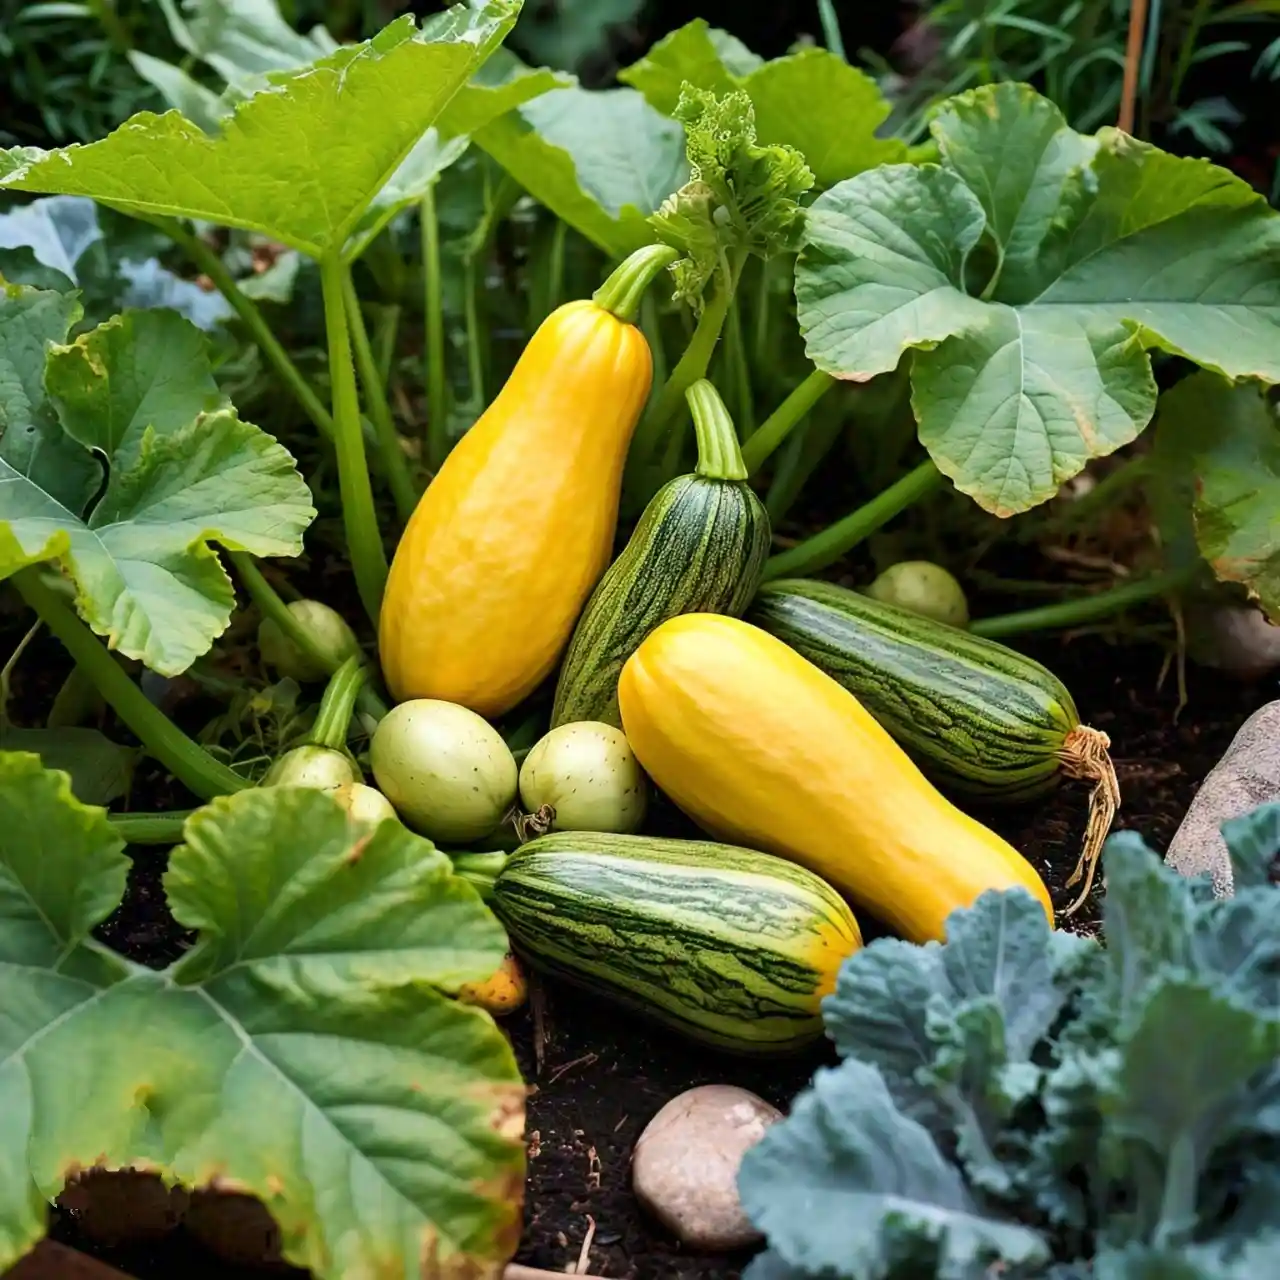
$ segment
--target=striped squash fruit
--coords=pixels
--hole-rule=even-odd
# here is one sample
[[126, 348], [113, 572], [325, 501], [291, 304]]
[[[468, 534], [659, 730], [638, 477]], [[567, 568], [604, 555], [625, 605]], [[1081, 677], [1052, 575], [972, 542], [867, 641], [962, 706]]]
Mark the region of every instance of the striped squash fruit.
[[749, 614], [750, 621], [780, 639], [855, 696], [935, 783], [950, 790], [996, 802], [1020, 802], [1044, 793], [1063, 775], [1092, 780], [1094, 791], [1082, 865], [1091, 872], [1120, 800], [1106, 735], [1082, 724], [1070, 693], [1058, 678], [1036, 661], [998, 643], [830, 583], [795, 578], [769, 583], [761, 590]]
[[539, 968], [601, 993], [702, 1042], [744, 1054], [788, 1053], [822, 1037], [821, 999], [833, 990], [840, 963], [862, 945], [858, 925], [843, 899], [820, 878], [792, 864], [751, 850], [718, 844], [636, 836], [576, 832], [551, 834], [531, 841], [509, 857], [495, 882], [490, 902], [520, 952]]
[[1043, 793], [1057, 781], [1064, 745], [1081, 724], [1072, 697], [1063, 684], [1042, 665], [1000, 644], [830, 583], [795, 578], [773, 582], [761, 589], [748, 619], [783, 641], [858, 698], [932, 780], [955, 791], [1001, 800], [1021, 801]]
[[613, 551], [623, 468], [631, 436], [650, 389], [652, 358], [644, 336], [630, 321], [644, 287], [675, 254], [662, 246], [650, 246], [628, 259], [590, 300], [573, 301], [558, 308], [539, 326], [497, 397], [454, 448], [418, 503], [395, 552], [379, 619], [379, 650], [386, 683], [396, 700], [433, 699], [457, 703], [491, 719], [516, 705], [554, 670], [581, 610]]
[[748, 483], [734, 425], [712, 383], [701, 379], [687, 393], [697, 437], [698, 461], [695, 473], [669, 481], [650, 501], [625, 549], [601, 579], [578, 622], [561, 668], [552, 715], [552, 726], [581, 721], [601, 721], [618, 727], [617, 685], [622, 666], [647, 635], [664, 620], [688, 612], [708, 612], [739, 616], [746, 610], [759, 585], [771, 538], [768, 514]]
[[855, 696], [779, 640], [743, 620], [692, 613], [657, 627], [626, 664], [618, 690], [624, 728], [635, 754], [657, 786], [715, 838], [776, 854], [808, 867], [846, 896], [857, 909], [866, 909], [911, 942], [943, 939], [947, 917], [989, 890], [1026, 889], [1053, 915], [1049, 894], [1035, 870], [1010, 844], [943, 798]]

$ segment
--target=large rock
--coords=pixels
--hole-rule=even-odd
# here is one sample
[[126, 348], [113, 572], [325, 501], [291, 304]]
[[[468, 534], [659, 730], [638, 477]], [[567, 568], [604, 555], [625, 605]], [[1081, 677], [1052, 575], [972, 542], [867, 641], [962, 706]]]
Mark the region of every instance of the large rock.
[[1227, 897], [1232, 891], [1232, 875], [1227, 848], [1219, 829], [1224, 821], [1244, 815], [1261, 804], [1280, 799], [1280, 701], [1272, 701], [1253, 714], [1239, 730], [1222, 759], [1207, 776], [1170, 845], [1164, 861], [1185, 876], [1209, 874], [1216, 894]]
[[733, 1250], [756, 1243], [761, 1237], [744, 1214], [737, 1195], [737, 1174], [744, 1155], [782, 1115], [778, 1110], [751, 1092], [730, 1085], [707, 1085], [691, 1089], [671, 1100], [656, 1114], [640, 1136], [633, 1154], [633, 1188], [640, 1203], [689, 1248], [707, 1251]]

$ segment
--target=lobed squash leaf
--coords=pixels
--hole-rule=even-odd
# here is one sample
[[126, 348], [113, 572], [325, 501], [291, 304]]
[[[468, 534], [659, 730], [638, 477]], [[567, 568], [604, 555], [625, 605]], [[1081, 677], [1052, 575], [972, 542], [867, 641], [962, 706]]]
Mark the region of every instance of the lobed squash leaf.
[[341, 48], [306, 65], [272, 73], [266, 86], [239, 103], [212, 136], [177, 112], [137, 114], [102, 141], [48, 152], [18, 147], [0, 153], [0, 188], [88, 196], [139, 217], [186, 217], [260, 232], [317, 258], [342, 249], [372, 201], [475, 70], [495, 50], [519, 13], [519, 0], [486, 0], [473, 6], [458, 5], [416, 29], [413, 17], [401, 17], [368, 41]]
[[[215, 134], [240, 101], [270, 87], [277, 72], [296, 72], [333, 52], [338, 46], [320, 26], [308, 37], [291, 30], [272, 0], [234, 0], [232, 4], [202, 2], [183, 6], [194, 15], [188, 22], [170, 0], [161, 0], [177, 43], [213, 68], [228, 84], [221, 97], [202, 87], [179, 68], [143, 53], [131, 53], [136, 69], [178, 110], [209, 134]], [[500, 48], [454, 96], [439, 117], [439, 127], [429, 127], [370, 202], [344, 246], [344, 258], [354, 262], [395, 215], [423, 197], [439, 175], [465, 152], [471, 134], [537, 95], [573, 82], [545, 68], [528, 69]]]
[[24, 752], [37, 754], [46, 768], [67, 773], [73, 794], [85, 804], [105, 805], [125, 795], [131, 786], [134, 768], [141, 754], [140, 750], [119, 745], [94, 728], [65, 725], [41, 728], [20, 728], [4, 723], [3, 709], [0, 709], [0, 752]]
[[114, 908], [124, 887], [127, 863], [105, 815], [72, 799], [64, 776], [42, 769], [33, 756], [0, 752], [0, 959], [8, 994], [0, 1027], [0, 1270], [12, 1265], [44, 1234], [47, 1203], [75, 1167], [147, 1167], [192, 1186], [217, 1185], [259, 1196], [280, 1226], [285, 1257], [325, 1280], [354, 1275], [496, 1274], [517, 1239], [523, 1167], [523, 1091], [510, 1047], [487, 1014], [449, 999], [437, 988], [487, 978], [505, 953], [505, 932], [443, 855], [393, 821], [371, 833], [353, 827], [332, 798], [303, 788], [253, 790], [217, 802], [190, 818], [185, 844], [174, 851], [165, 886], [178, 921], [201, 931], [195, 949], [161, 973], [128, 963], [93, 940], [89, 932]]
[[286, 449], [251, 423], [242, 422], [214, 383], [204, 335], [171, 311], [126, 312], [67, 344], [62, 342], [78, 308], [63, 295], [9, 285], [0, 296], [0, 370], [9, 370], [0, 391], [8, 402], [0, 442], [0, 580], [31, 564], [55, 561], [72, 579], [81, 616], [114, 647], [164, 675], [182, 673], [226, 628], [234, 602], [233, 586], [209, 543], [263, 555], [298, 555], [303, 532], [315, 515], [308, 489]]
[[612, 258], [620, 258], [654, 240], [646, 219], [688, 176], [682, 127], [650, 107], [639, 93], [627, 88], [593, 91], [574, 86], [544, 94], [477, 131], [473, 139], [533, 197]]
[[1026, 86], [1002, 83], [948, 99], [931, 124], [941, 163], [883, 167], [839, 183], [811, 206], [796, 276], [798, 315], [810, 359], [834, 376], [860, 382], [895, 368], [912, 349], [911, 382], [920, 438], [942, 472], [986, 508], [1002, 516], [1017, 513], [1051, 497], [1092, 458], [1110, 453], [1140, 434], [1154, 413], [1156, 393], [1148, 347], [1176, 353], [1228, 377], [1280, 381], [1280, 217], [1246, 182], [1203, 160], [1176, 158], [1109, 128], [1089, 138], [1071, 131], [1055, 106]]
[[642, 59], [619, 72], [619, 79], [641, 91], [657, 110], [675, 117], [684, 84], [722, 96], [741, 89], [753, 105], [758, 142], [765, 145], [787, 145], [801, 152], [819, 187], [826, 188], [869, 168], [908, 159], [907, 147], [901, 140], [876, 136], [891, 110], [872, 78], [829, 50], [812, 48], [765, 62], [728, 34], [697, 18], [655, 44]]
[[1280, 803], [1223, 826], [1238, 874], [1234, 899], [1215, 899], [1211, 884], [1179, 877], [1133, 833], [1117, 833], [1106, 845], [1106, 944], [1052, 933], [1041, 907], [1023, 892], [989, 893], [949, 919], [946, 944], [917, 947], [882, 938], [847, 960], [823, 1011], [844, 1063], [823, 1072], [742, 1163], [739, 1186], [746, 1211], [767, 1236], [770, 1249], [746, 1272], [750, 1280], [934, 1280], [994, 1274], [1044, 1275], [1052, 1280], [1238, 1279], [1265, 1274], [1280, 1256], [1280, 1205], [1274, 1143], [1280, 1135], [1280, 917], [1274, 871], [1280, 852]]
[[548, 91], [570, 85], [570, 79], [544, 68], [530, 69], [500, 48], [457, 93], [443, 114], [439, 127], [430, 127], [389, 180], [377, 193], [348, 241], [344, 254], [349, 261], [358, 258], [387, 223], [398, 213], [421, 200], [443, 171], [455, 163], [465, 152], [473, 134]]

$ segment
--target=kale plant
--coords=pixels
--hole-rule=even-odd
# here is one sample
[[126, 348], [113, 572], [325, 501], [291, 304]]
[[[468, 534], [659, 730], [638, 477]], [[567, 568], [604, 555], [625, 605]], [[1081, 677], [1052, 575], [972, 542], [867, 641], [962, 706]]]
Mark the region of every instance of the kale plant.
[[1250, 1280], [1280, 1274], [1280, 1064], [1280, 803], [1223, 825], [1232, 858], [1237, 894], [1216, 900], [1207, 882], [1174, 874], [1134, 833], [1115, 834], [1106, 849], [1105, 944], [1051, 930], [1042, 910], [1025, 892], [988, 893], [950, 919], [944, 945], [879, 940], [849, 959], [823, 1012], [844, 1062], [818, 1073], [811, 1087], [743, 1163], [739, 1186], [748, 1214], [767, 1235], [769, 1247], [747, 1270], [747, 1280], [1022, 1280]]

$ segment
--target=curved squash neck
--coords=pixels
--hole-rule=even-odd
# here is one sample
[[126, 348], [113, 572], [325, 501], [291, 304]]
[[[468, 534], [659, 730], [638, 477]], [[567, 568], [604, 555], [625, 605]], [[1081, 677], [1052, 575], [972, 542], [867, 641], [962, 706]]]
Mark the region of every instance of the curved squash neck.
[[686, 393], [693, 418], [698, 450], [697, 475], [706, 478], [727, 481], [746, 481], [748, 473], [741, 454], [735, 426], [719, 394], [709, 381], [702, 379], [692, 385]]

